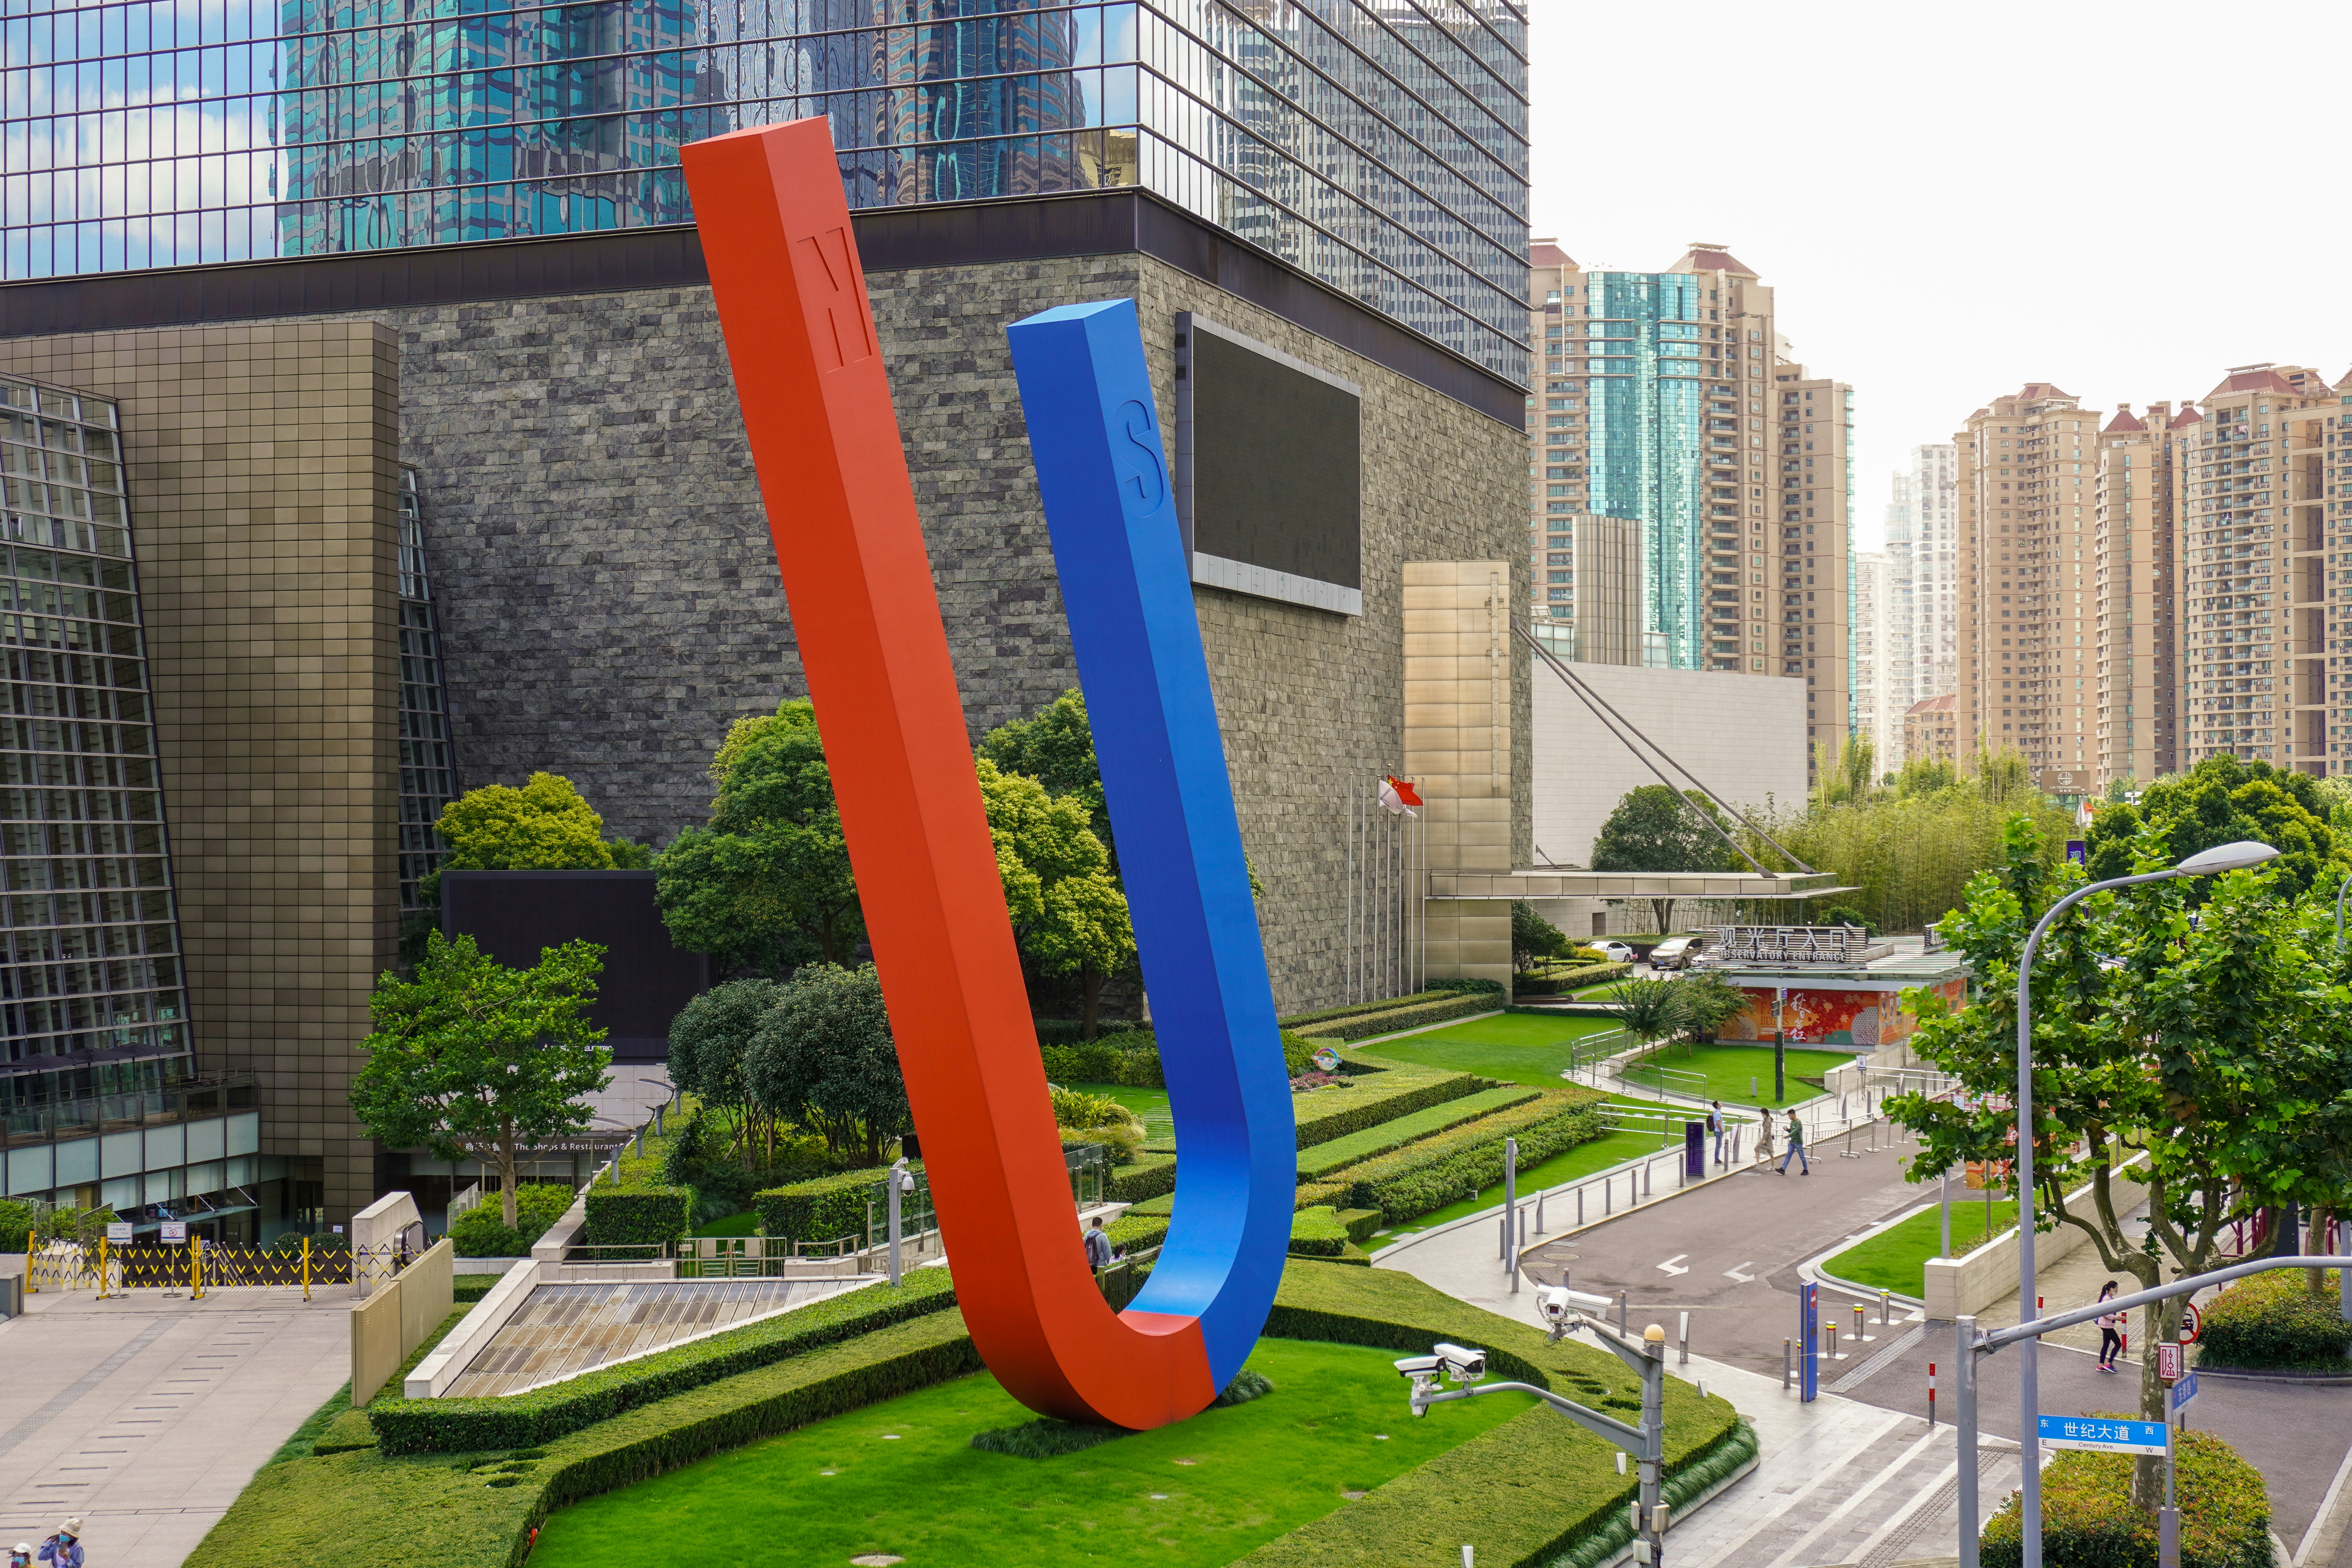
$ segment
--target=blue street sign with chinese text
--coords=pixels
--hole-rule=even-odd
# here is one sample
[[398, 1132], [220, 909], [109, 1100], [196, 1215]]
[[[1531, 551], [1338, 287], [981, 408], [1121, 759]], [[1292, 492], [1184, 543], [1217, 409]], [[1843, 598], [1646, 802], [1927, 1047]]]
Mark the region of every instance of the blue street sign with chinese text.
[[2198, 1381], [2196, 1373], [2192, 1371], [2175, 1384], [2170, 1391], [2169, 1410], [2176, 1415], [2183, 1409], [2196, 1397], [2198, 1391]]
[[2105, 1417], [2044, 1415], [2039, 1417], [2041, 1443], [2048, 1447], [2114, 1453], [2161, 1455], [2168, 1453], [2166, 1423]]

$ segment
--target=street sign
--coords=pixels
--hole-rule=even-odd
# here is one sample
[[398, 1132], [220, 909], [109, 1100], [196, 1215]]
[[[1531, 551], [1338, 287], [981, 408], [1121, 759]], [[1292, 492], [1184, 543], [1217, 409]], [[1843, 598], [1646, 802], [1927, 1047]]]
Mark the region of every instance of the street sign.
[[106, 1226], [106, 1240], [111, 1244], [127, 1244], [132, 1241], [134, 1226], [129, 1222], [110, 1222]]
[[2112, 1453], [2161, 1455], [2167, 1454], [2167, 1423], [2103, 1417], [2043, 1415], [2039, 1417], [2040, 1442], [2046, 1447]]
[[2201, 1334], [2201, 1314], [2194, 1302], [2184, 1302], [2183, 1315], [2179, 1331], [2179, 1342], [2184, 1345], [2197, 1342]]
[[187, 1228], [185, 1221], [166, 1221], [162, 1223], [159, 1240], [164, 1245], [184, 1245], [187, 1239]]
[[2068, 839], [2065, 845], [2065, 858], [2070, 863], [2082, 864], [2086, 860], [2086, 841], [2079, 839]]
[[2198, 1392], [2198, 1381], [2196, 1373], [2190, 1372], [2186, 1377], [2178, 1382], [2170, 1391], [2169, 1411], [2176, 1415], [2195, 1399]]
[[1817, 1398], [1819, 1387], [1819, 1320], [1818, 1284], [1804, 1281], [1800, 1287], [1801, 1384], [1801, 1403], [1810, 1403]]
[[2177, 1382], [2182, 1377], [2184, 1349], [2179, 1343], [2158, 1343], [2158, 1348], [2159, 1378], [2168, 1383]]

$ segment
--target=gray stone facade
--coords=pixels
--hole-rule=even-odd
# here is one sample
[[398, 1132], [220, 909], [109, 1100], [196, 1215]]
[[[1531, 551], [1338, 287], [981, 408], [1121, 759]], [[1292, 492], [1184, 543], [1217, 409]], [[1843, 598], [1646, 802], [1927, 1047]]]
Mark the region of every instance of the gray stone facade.
[[[660, 844], [707, 809], [707, 760], [731, 721], [804, 689], [709, 293], [682, 288], [387, 311], [401, 339], [402, 458], [420, 470], [428, 549], [442, 602], [448, 688], [465, 784], [518, 781], [536, 768], [570, 775], [618, 834]], [[1349, 618], [1206, 588], [1196, 590], [1246, 845], [1267, 890], [1263, 916], [1279, 1005], [1291, 1010], [1336, 998], [1330, 959], [1344, 932], [1345, 790], [1402, 765], [1400, 567], [1404, 561], [1506, 558], [1524, 573], [1523, 434], [1155, 259], [1133, 254], [870, 273], [868, 281], [972, 733], [1034, 711], [1076, 681], [1003, 328], [1055, 304], [1126, 295], [1138, 299], [1160, 407], [1172, 410], [1173, 315], [1193, 310], [1362, 384], [1364, 389], [1364, 615]], [[1527, 748], [1517, 747], [1514, 859], [1528, 858]], [[1528, 733], [1526, 664], [1515, 658], [1514, 730]]]

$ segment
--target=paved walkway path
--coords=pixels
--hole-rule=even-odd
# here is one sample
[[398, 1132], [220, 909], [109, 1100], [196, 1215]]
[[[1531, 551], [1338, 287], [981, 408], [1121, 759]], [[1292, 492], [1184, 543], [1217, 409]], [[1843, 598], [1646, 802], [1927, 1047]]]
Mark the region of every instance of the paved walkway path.
[[0, 1325], [0, 1542], [46, 1537], [68, 1513], [81, 1514], [90, 1562], [107, 1568], [178, 1568], [266, 1459], [350, 1376], [348, 1289], [316, 1289], [306, 1307], [298, 1289], [233, 1289], [215, 1291], [200, 1303], [142, 1291], [128, 1300], [97, 1301], [89, 1291], [28, 1296], [26, 1315]]

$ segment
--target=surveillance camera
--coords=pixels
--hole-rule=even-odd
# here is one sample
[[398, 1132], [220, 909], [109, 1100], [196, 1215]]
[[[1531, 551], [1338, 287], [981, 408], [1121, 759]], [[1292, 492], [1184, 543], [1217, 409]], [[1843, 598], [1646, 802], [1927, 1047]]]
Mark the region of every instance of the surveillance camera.
[[1486, 1374], [1486, 1352], [1479, 1349], [1471, 1349], [1442, 1342], [1433, 1347], [1436, 1356], [1444, 1362], [1448, 1378], [1458, 1384], [1468, 1384], [1482, 1380]]
[[1537, 1291], [1537, 1305], [1541, 1315], [1549, 1321], [1558, 1322], [1568, 1315], [1571, 1309], [1567, 1289], [1557, 1287], [1544, 1287]]
[[1392, 1363], [1400, 1374], [1411, 1378], [1428, 1378], [1438, 1373], [1443, 1363], [1440, 1357], [1435, 1355], [1401, 1357]]

